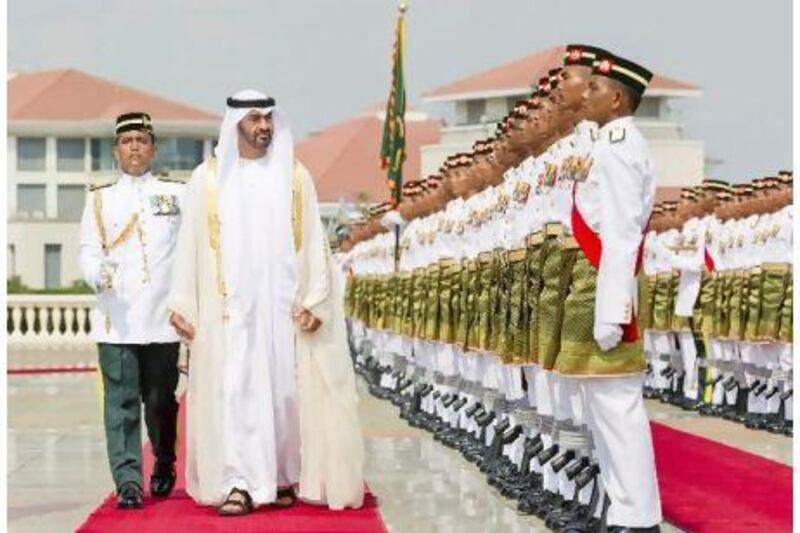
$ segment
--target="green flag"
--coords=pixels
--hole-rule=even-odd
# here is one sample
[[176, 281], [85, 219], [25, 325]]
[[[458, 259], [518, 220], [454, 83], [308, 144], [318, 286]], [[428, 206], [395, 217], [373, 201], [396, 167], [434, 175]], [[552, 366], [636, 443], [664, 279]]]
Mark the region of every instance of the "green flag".
[[403, 60], [404, 6], [401, 6], [397, 22], [394, 48], [393, 52], [392, 83], [386, 111], [381, 149], [381, 159], [382, 167], [388, 171], [388, 182], [391, 192], [391, 199], [395, 205], [401, 201], [402, 173], [402, 167], [405, 160], [405, 120], [406, 98], [404, 81]]

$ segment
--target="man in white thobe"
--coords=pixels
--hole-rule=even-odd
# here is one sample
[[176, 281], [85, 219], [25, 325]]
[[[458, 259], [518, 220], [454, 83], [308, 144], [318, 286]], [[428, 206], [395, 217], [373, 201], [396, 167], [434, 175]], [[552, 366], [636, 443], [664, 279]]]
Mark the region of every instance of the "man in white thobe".
[[296, 498], [293, 487], [299, 483], [299, 498], [337, 508], [361, 506], [363, 495], [363, 447], [358, 420], [354, 377], [347, 346], [341, 289], [320, 217], [313, 183], [307, 171], [294, 158], [292, 137], [288, 125], [272, 99], [249, 89], [229, 98], [215, 156], [196, 169], [188, 187], [184, 220], [179, 234], [170, 304], [173, 325], [190, 346], [192, 354], [187, 397], [187, 487], [190, 495], [201, 504], [217, 505], [221, 514], [243, 514], [262, 504], [290, 505]]

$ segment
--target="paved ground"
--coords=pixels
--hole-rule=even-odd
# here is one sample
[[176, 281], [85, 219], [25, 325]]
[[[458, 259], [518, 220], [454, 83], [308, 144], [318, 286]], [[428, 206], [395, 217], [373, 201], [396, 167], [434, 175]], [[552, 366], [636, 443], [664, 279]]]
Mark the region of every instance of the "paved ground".
[[[98, 379], [96, 373], [8, 376], [9, 413], [8, 455], [8, 526], [12, 532], [47, 532], [72, 531], [112, 489], [106, 459], [101, 419]], [[362, 423], [366, 439], [367, 457], [366, 473], [369, 486], [379, 498], [384, 519], [393, 532], [490, 532], [545, 531], [538, 519], [518, 515], [512, 504], [488, 487], [482, 474], [457, 453], [436, 443], [427, 433], [409, 427], [398, 418], [396, 407], [367, 395], [360, 384]], [[791, 439], [749, 430], [726, 421], [705, 418], [654, 402], [647, 402], [652, 417], [677, 428], [691, 431], [791, 465]], [[74, 361], [92, 361], [89, 357], [75, 356]]]

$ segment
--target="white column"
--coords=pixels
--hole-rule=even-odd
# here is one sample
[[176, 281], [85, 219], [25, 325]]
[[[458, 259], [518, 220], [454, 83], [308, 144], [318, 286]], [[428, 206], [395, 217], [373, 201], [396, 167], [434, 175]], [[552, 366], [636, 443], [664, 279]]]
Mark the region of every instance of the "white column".
[[23, 313], [22, 308], [18, 305], [11, 305], [12, 331], [10, 332], [8, 340], [10, 345], [19, 344], [22, 340], [22, 335], [21, 328]]
[[76, 317], [75, 306], [72, 304], [66, 304], [64, 311], [64, 318], [66, 330], [64, 332], [62, 340], [65, 345], [74, 345], [76, 342], [76, 334], [72, 331], [75, 324]]
[[65, 336], [60, 330], [61, 320], [63, 315], [61, 305], [56, 303], [52, 308], [51, 313], [53, 324], [53, 330], [50, 336], [53, 342], [62, 346]]
[[86, 333], [84, 327], [87, 320], [90, 320], [90, 312], [89, 314], [90, 307], [80, 305], [76, 310], [77, 319], [79, 328], [76, 337], [77, 341], [81, 343], [86, 343], [90, 342], [89, 334]]
[[57, 218], [57, 185], [58, 179], [56, 178], [57, 174], [57, 144], [55, 136], [46, 138], [46, 171], [48, 175], [53, 176], [53, 179], [48, 179], [46, 185], [46, 218]]
[[24, 313], [27, 329], [22, 340], [22, 345], [32, 345], [35, 341], [36, 333], [33, 328], [36, 315], [33, 305], [27, 305], [24, 310]]

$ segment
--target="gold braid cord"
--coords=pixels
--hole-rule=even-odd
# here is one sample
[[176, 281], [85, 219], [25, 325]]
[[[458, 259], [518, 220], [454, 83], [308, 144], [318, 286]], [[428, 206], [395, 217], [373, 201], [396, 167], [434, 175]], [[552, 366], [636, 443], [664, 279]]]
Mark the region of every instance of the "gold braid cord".
[[224, 279], [220, 233], [220, 228], [221, 224], [218, 211], [217, 196], [216, 163], [216, 159], [212, 157], [207, 161], [206, 198], [206, 204], [207, 220], [209, 236], [209, 245], [215, 254], [218, 293], [224, 300], [227, 296], [227, 291]]
[[124, 243], [139, 226], [139, 218], [138, 213], [134, 213], [131, 218], [115, 239], [109, 245], [108, 236], [102, 216], [102, 191], [96, 190], [93, 195], [94, 215], [96, 224], [101, 241], [101, 246], [107, 256], [108, 252]]
[[293, 208], [292, 217], [294, 240], [296, 252], [299, 252], [302, 242], [302, 182], [300, 166], [295, 160], [293, 176], [293, 187], [292, 198]]
[[107, 240], [107, 235], [102, 217], [102, 192], [99, 190], [95, 190], [93, 194], [93, 200], [94, 216], [96, 224], [101, 241], [101, 246], [106, 256], [108, 251]]
[[[216, 159], [212, 157], [208, 161], [207, 166], [206, 209], [210, 248], [214, 251], [216, 266], [218, 292], [224, 301], [227, 297], [227, 291], [224, 279], [220, 230], [221, 222], [219, 217], [217, 196]], [[300, 165], [295, 161], [293, 176], [292, 207], [292, 220], [295, 250], [299, 251], [302, 241], [302, 178]]]
[[118, 236], [114, 239], [108, 247], [109, 250], [113, 249], [119, 246], [129, 238], [135, 229], [140, 232], [141, 230], [139, 222], [139, 218], [138, 213], [134, 213], [131, 218], [127, 224], [121, 231]]
[[[98, 189], [93, 192], [93, 207], [95, 222], [100, 238], [104, 257], [108, 258], [110, 250], [120, 245], [128, 239], [135, 229], [141, 230], [139, 222], [138, 213], [134, 213], [130, 220], [115, 239], [109, 245], [108, 240], [108, 236], [102, 215], [103, 206], [102, 201], [102, 191]], [[106, 333], [110, 332], [112, 326], [110, 314], [106, 309], [105, 318], [105, 323]]]

